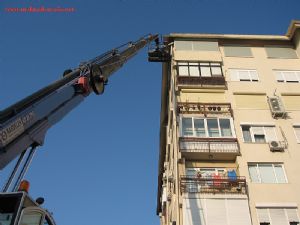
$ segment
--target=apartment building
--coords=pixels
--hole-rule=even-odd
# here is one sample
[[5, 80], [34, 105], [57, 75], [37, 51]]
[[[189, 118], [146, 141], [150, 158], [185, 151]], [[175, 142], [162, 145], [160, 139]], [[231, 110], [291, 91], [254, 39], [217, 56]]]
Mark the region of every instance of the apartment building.
[[300, 65], [300, 21], [292, 21], [285, 35], [239, 35], [205, 34], [186, 34], [176, 33], [165, 36], [164, 40], [171, 58], [168, 62], [163, 62], [162, 97], [160, 135], [159, 168], [157, 210], [162, 225], [295, 225], [300, 223]]

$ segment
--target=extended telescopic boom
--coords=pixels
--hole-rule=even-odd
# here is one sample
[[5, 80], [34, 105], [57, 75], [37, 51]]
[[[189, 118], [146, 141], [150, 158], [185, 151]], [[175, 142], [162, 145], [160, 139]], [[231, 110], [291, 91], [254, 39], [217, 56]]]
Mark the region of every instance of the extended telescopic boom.
[[141, 49], [146, 45], [155, 39], [157, 39], [157, 35], [148, 35], [135, 42], [130, 42], [117, 48], [107, 52], [89, 61], [82, 64], [73, 71], [69, 70], [64, 73], [64, 77], [29, 96], [4, 110], [0, 112], [0, 169], [2, 169], [15, 158], [30, 147], [34, 149], [35, 147], [43, 144], [46, 133], [48, 129], [60, 120], [80, 103], [93, 91], [97, 94], [102, 94], [104, 90], [104, 86], [107, 82], [108, 78]]

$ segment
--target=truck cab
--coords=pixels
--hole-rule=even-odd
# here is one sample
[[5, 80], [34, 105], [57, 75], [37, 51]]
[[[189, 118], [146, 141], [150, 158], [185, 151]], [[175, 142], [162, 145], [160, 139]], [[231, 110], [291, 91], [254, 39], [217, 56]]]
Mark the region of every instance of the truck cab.
[[0, 193], [0, 225], [56, 225], [51, 215], [48, 211], [44, 209], [25, 192], [21, 191], [22, 192], [6, 193]]

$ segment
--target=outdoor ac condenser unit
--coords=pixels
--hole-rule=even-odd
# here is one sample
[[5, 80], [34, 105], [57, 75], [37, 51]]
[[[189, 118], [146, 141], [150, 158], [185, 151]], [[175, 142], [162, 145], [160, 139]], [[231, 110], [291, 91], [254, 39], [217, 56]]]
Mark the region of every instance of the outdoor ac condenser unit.
[[284, 151], [285, 146], [284, 145], [282, 142], [276, 141], [272, 141], [269, 143], [270, 151], [274, 152], [277, 151], [281, 152]]
[[286, 112], [280, 98], [278, 97], [269, 97], [268, 100], [269, 105], [272, 115], [273, 118], [279, 118], [277, 117], [285, 118], [286, 116]]

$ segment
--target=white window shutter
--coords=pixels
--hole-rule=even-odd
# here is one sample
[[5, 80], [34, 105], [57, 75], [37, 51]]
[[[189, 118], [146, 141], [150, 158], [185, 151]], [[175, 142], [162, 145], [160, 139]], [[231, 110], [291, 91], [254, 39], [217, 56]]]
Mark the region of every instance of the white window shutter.
[[289, 225], [289, 223], [286, 216], [285, 211], [283, 208], [270, 208], [269, 211], [271, 219], [271, 224], [274, 225]]
[[203, 216], [203, 200], [201, 199], [196, 199], [190, 198], [188, 199], [183, 199], [183, 225], [203, 225], [205, 224]]
[[209, 225], [230, 225], [228, 224], [227, 223], [227, 219], [226, 210], [225, 199], [206, 199], [206, 216], [207, 216], [206, 220], [206, 224]]
[[296, 208], [287, 208], [286, 211], [288, 217], [288, 221], [291, 222], [300, 222], [298, 215], [297, 210]]
[[229, 225], [251, 225], [251, 220], [249, 210], [248, 200], [246, 199], [227, 199], [226, 205], [227, 207], [227, 214], [229, 222]]
[[298, 79], [299, 83], [300, 81], [300, 71], [298, 71], [296, 72]]
[[239, 80], [250, 80], [250, 78], [249, 71], [247, 70], [239, 70], [238, 72], [239, 76]]
[[284, 81], [284, 78], [281, 71], [275, 71], [276, 79], [278, 81]]
[[294, 82], [298, 81], [298, 78], [296, 73], [292, 71], [286, 71], [281, 73], [285, 74], [284, 75], [286, 81], [290, 81]]
[[232, 69], [229, 70], [230, 76], [231, 81], [239, 81], [238, 70]]
[[258, 81], [259, 79], [258, 74], [256, 70], [253, 70], [249, 71], [250, 73], [251, 80]]
[[268, 209], [264, 208], [257, 208], [257, 213], [258, 219], [260, 223], [270, 223], [269, 212], [268, 214]]
[[264, 127], [265, 132], [266, 136], [266, 141], [268, 142], [277, 141], [276, 130], [275, 132], [275, 127]]

